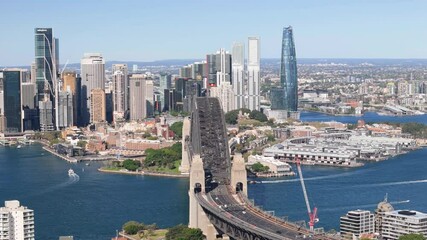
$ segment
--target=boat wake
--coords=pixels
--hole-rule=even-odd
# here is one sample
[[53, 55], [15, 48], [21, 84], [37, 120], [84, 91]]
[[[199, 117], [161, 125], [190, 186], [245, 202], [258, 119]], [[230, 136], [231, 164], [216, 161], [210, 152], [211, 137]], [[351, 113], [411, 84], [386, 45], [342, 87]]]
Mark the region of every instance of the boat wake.
[[69, 176], [68, 180], [62, 183], [49, 187], [44, 190], [40, 191], [33, 195], [34, 196], [42, 195], [48, 193], [52, 192], [65, 187], [69, 185], [77, 183], [80, 179], [80, 177], [76, 174], [72, 175], [74, 176]]
[[[377, 207], [378, 203], [376, 204], [371, 204], [357, 205], [347, 206], [328, 208], [321, 208], [321, 211], [324, 212], [331, 212], [347, 210], [360, 209], [366, 208], [370, 208]], [[401, 204], [408, 203], [411, 201], [409, 200], [405, 200], [401, 201], [391, 201], [390, 204], [395, 205]]]
[[397, 182], [379, 183], [369, 184], [363, 185], [358, 186], [360, 187], [377, 187], [388, 186], [403, 185], [414, 184], [423, 183], [427, 183], [427, 179], [423, 179], [425, 180], [419, 180], [403, 181]]

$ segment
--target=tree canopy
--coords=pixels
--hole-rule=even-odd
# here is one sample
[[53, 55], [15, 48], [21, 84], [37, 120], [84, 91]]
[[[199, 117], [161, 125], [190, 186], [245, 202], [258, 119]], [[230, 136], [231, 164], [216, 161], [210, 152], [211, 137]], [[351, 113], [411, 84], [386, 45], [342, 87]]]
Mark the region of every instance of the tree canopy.
[[426, 239], [422, 234], [418, 234], [412, 233], [414, 234], [409, 234], [403, 235], [399, 237], [399, 240], [426, 240]]
[[124, 160], [122, 164], [124, 168], [130, 171], [136, 171], [140, 166], [141, 165], [139, 161], [136, 161], [131, 159], [127, 159], [125, 160]]
[[254, 164], [251, 167], [252, 171], [256, 173], [263, 172], [267, 172], [269, 171], [269, 167], [267, 166], [262, 165], [262, 164], [258, 162]]
[[139, 231], [144, 230], [145, 226], [143, 223], [141, 223], [134, 221], [128, 221], [130, 222], [126, 222], [122, 227], [126, 234], [134, 235], [138, 233]]
[[144, 162], [144, 167], [150, 167], [154, 166], [163, 167], [167, 167], [171, 169], [175, 168], [174, 162], [181, 159], [181, 155], [182, 147], [181, 143], [176, 143], [170, 147], [159, 149], [148, 149], [145, 151], [146, 155]]
[[180, 139], [182, 138], [182, 134], [183, 122], [181, 121], [177, 122], [176, 122], [171, 125], [170, 128], [175, 134], [176, 137]]
[[181, 224], [170, 228], [166, 234], [166, 240], [203, 240], [204, 238], [202, 231], [199, 229], [190, 228]]

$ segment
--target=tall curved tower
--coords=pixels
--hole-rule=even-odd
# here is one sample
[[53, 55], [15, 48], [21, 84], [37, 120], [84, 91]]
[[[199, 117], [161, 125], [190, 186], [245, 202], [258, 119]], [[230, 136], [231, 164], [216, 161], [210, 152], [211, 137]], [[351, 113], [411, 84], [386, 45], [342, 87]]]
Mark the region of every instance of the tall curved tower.
[[283, 110], [287, 110], [289, 112], [293, 111], [297, 111], [298, 103], [298, 88], [297, 71], [297, 67], [295, 47], [292, 27], [288, 26], [283, 28], [282, 48], [281, 61], [281, 68], [280, 75], [281, 85], [283, 88]]

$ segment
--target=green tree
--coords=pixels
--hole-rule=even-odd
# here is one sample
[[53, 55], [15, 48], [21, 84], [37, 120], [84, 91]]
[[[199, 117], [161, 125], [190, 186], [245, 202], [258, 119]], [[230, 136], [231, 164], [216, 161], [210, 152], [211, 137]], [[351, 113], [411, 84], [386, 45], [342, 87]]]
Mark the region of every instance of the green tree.
[[412, 233], [413, 234], [408, 234], [400, 236], [399, 239], [400, 240], [426, 240], [426, 239], [422, 234], [418, 234]]
[[262, 122], [266, 122], [268, 121], [267, 116], [263, 113], [257, 110], [252, 110], [254, 111], [250, 112], [249, 118]]
[[138, 233], [141, 230], [143, 230], [143, 223], [142, 225], [139, 223], [135, 221], [129, 221], [124, 224], [123, 227], [122, 227], [126, 234], [134, 235]]
[[263, 172], [267, 172], [269, 171], [269, 167], [267, 166], [262, 165], [262, 164], [258, 162], [254, 164], [251, 167], [252, 171], [256, 173]]
[[131, 171], [135, 171], [140, 167], [140, 163], [141, 162], [137, 161], [131, 159], [127, 159], [123, 161], [123, 167], [128, 170]]
[[234, 110], [227, 112], [225, 115], [225, 120], [227, 124], [231, 124], [233, 125], [237, 124], [238, 114], [239, 114], [239, 110]]
[[203, 240], [204, 238], [202, 231], [200, 229], [196, 229], [190, 228], [181, 224], [173, 227], [169, 229], [165, 236], [167, 240]]
[[175, 134], [175, 136], [179, 139], [183, 138], [182, 137], [182, 133], [183, 123], [182, 121], [178, 121], [180, 122], [176, 122], [171, 125], [170, 128]]

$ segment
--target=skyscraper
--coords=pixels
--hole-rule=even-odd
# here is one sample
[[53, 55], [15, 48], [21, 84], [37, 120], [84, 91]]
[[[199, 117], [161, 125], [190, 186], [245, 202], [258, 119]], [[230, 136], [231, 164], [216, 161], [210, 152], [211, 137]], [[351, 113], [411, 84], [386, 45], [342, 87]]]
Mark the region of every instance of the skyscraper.
[[221, 50], [219, 51], [214, 54], [209, 54], [207, 55], [208, 85], [211, 87], [219, 86], [223, 82], [227, 81], [231, 83], [231, 71], [232, 67], [231, 58], [231, 54], [230, 54], [223, 49], [219, 49]]
[[121, 71], [124, 75], [125, 79], [124, 86], [124, 92], [123, 90], [124, 96], [124, 112], [128, 110], [129, 108], [129, 72], [127, 64], [113, 64], [112, 67], [112, 71], [113, 75], [116, 71]]
[[71, 92], [72, 96], [73, 116], [73, 125], [78, 125], [78, 119], [80, 116], [79, 111], [80, 113], [80, 93], [81, 87], [79, 83], [80, 79], [77, 76], [76, 72], [72, 71], [66, 71], [62, 73], [62, 78], [63, 82], [62, 86], [61, 91], [67, 91]]
[[114, 121], [119, 120], [117, 119], [122, 119], [125, 117], [126, 105], [125, 106], [127, 96], [126, 92], [127, 90], [127, 86], [126, 82], [127, 82], [126, 76], [122, 71], [118, 70], [117, 70], [113, 73], [112, 77], [113, 89], [112, 87], [113, 107], [113, 111]]
[[58, 95], [58, 115], [59, 129], [60, 129], [72, 126], [74, 121], [73, 118], [73, 96], [70, 90], [65, 90], [67, 91], [60, 91]]
[[259, 47], [260, 45], [258, 37], [248, 37], [248, 63], [247, 67], [248, 73], [248, 105], [247, 107], [251, 110], [260, 110], [260, 54]]
[[[40, 101], [46, 102], [51, 100], [51, 103], [56, 103], [54, 97], [57, 93], [57, 78], [59, 62], [59, 46], [56, 46], [59, 44], [59, 40], [53, 37], [53, 33], [52, 28], [35, 28], [35, 77], [37, 88], [37, 99], [36, 104]], [[47, 118], [53, 118], [46, 121], [53, 122], [55, 118], [54, 112], [55, 108], [53, 107], [57, 104], [52, 104], [52, 116], [44, 116]], [[47, 97], [50, 99], [43, 99]], [[54, 130], [49, 128], [48, 130]]]
[[16, 200], [10, 201], [5, 201], [5, 206], [0, 208], [0, 219], [2, 219], [2, 223], [0, 225], [0, 233], [1, 239], [7, 239], [33, 240], [35, 239], [34, 224], [34, 211], [23, 206], [20, 206], [20, 202]]
[[90, 122], [92, 123], [96, 123], [105, 122], [106, 120], [106, 100], [105, 93], [104, 89], [99, 88], [95, 88], [91, 90], [91, 112], [90, 117], [91, 115]]
[[237, 42], [233, 44], [232, 53], [232, 82], [233, 90], [235, 97], [234, 104], [235, 102], [235, 108], [238, 109], [246, 107], [245, 106], [244, 100], [245, 102], [244, 76], [244, 44], [239, 42]]
[[163, 73], [161, 74], [160, 75], [160, 85], [159, 89], [160, 93], [161, 111], [165, 111], [165, 104], [166, 106], [165, 99], [165, 95], [164, 90], [166, 89], [170, 89], [171, 87], [171, 76], [172, 75]]
[[4, 70], [0, 72], [0, 79], [2, 83], [2, 87], [0, 90], [1, 101], [0, 114], [2, 117], [2, 125], [0, 128], [3, 133], [18, 133], [23, 131], [22, 115], [21, 90], [21, 70]]
[[293, 111], [297, 111], [298, 105], [298, 91], [297, 68], [296, 56], [292, 26], [287, 26], [289, 27], [284, 27], [283, 32], [282, 44], [281, 65], [280, 78], [281, 84], [284, 90], [283, 93], [283, 105], [284, 109], [282, 110], [287, 110], [289, 112]]
[[105, 86], [105, 61], [100, 53], [86, 53], [81, 60], [81, 97], [83, 125], [87, 125], [90, 121], [91, 117], [90, 115], [91, 111], [91, 102], [90, 98], [92, 89], [100, 89], [104, 90]]
[[144, 75], [140, 74], [133, 74], [130, 78], [129, 80], [130, 84], [130, 120], [141, 120], [145, 118], [146, 118], [146, 80]]
[[146, 106], [147, 104], [146, 110], [147, 116], [152, 116], [154, 113], [154, 85], [153, 80], [149, 79], [146, 79], [146, 89], [145, 93], [146, 99]]

